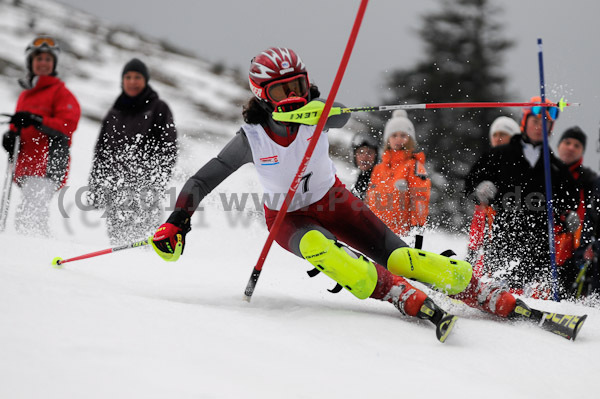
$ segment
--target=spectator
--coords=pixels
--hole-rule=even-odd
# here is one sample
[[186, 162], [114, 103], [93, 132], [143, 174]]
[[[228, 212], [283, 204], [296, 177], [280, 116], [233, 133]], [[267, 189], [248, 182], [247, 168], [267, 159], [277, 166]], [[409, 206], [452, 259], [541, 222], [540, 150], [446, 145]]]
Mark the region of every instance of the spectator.
[[[483, 254], [481, 252], [485, 239], [491, 235], [491, 225], [495, 212], [487, 203], [483, 202], [476, 205], [474, 211], [469, 234], [469, 239], [468, 252], [466, 260], [474, 265], [474, 273], [480, 276], [483, 272]], [[490, 143], [491, 147], [496, 147], [500, 145], [507, 144], [512, 136], [520, 133], [520, 129], [519, 124], [510, 117], [500, 116], [494, 120], [490, 127], [489, 133]]]
[[106, 209], [106, 221], [109, 239], [113, 245], [140, 240], [146, 237], [159, 226], [162, 215], [160, 204], [176, 162], [177, 152], [177, 135], [172, 114], [168, 106], [148, 84], [150, 78], [146, 64], [135, 58], [125, 64], [122, 73], [122, 91], [103, 121], [95, 150], [91, 173], [89, 180], [89, 200], [97, 208]]
[[381, 162], [374, 167], [371, 178], [371, 184], [367, 193], [367, 203], [371, 210], [396, 234], [406, 235], [412, 227], [424, 226], [428, 215], [431, 183], [424, 165], [425, 161], [425, 156], [423, 152], [415, 152], [417, 140], [414, 127], [404, 110], [396, 110], [385, 126], [383, 141], [385, 146]]
[[10, 121], [10, 130], [3, 135], [3, 146], [11, 155], [14, 151], [16, 136], [20, 134], [20, 143], [16, 164], [14, 181], [22, 190], [22, 201], [17, 210], [15, 219], [17, 233], [49, 236], [49, 204], [55, 192], [66, 184], [70, 163], [70, 149], [72, 136], [77, 127], [80, 116], [80, 107], [75, 97], [58, 77], [56, 70], [60, 48], [56, 40], [49, 36], [38, 36], [25, 48], [27, 76], [19, 82], [24, 89], [19, 96], [14, 114]]
[[[545, 198], [545, 187], [544, 164], [542, 153], [543, 134], [542, 123], [542, 114], [547, 118], [547, 133], [551, 134], [554, 122], [558, 116], [558, 107], [524, 107], [521, 122], [522, 134], [514, 135], [508, 144], [493, 148], [476, 162], [467, 176], [465, 190], [468, 195], [474, 194], [477, 203], [489, 203], [497, 212], [493, 222], [493, 237], [489, 246], [485, 253], [485, 267], [507, 280], [517, 293], [532, 294], [536, 292], [550, 292], [550, 257], [548, 247], [548, 221]], [[565, 216], [568, 211], [576, 208], [575, 186], [567, 167], [550, 153], [554, 217], [556, 226], [561, 225], [559, 216]], [[533, 97], [530, 102], [540, 102], [540, 97]]]
[[370, 181], [373, 168], [377, 162], [378, 158], [378, 150], [379, 144], [377, 139], [372, 135], [364, 133], [357, 133], [354, 137], [352, 143], [353, 159], [354, 165], [359, 169], [359, 174], [357, 180], [351, 189], [352, 193], [362, 200], [364, 200]]
[[595, 180], [594, 190], [591, 196], [591, 201], [590, 206], [586, 210], [580, 243], [573, 258], [578, 269], [578, 274], [576, 279], [571, 286], [571, 294], [575, 297], [580, 297], [581, 295], [600, 294], [600, 267], [599, 263], [600, 255], [600, 178]]
[[[583, 224], [578, 223], [585, 220], [587, 209], [591, 209], [593, 205], [593, 197], [598, 176], [595, 172], [588, 168], [583, 166], [583, 156], [585, 149], [587, 136], [577, 125], [566, 130], [561, 137], [557, 149], [559, 158], [568, 168], [577, 186], [577, 193], [578, 205], [575, 212], [568, 215], [570, 220], [564, 220], [571, 223], [571, 230], [557, 235], [557, 248], [556, 252], [557, 262], [560, 267], [562, 283], [567, 287], [571, 287], [575, 281], [580, 266], [584, 261], [581, 256], [583, 252], [579, 251], [577, 256], [574, 256], [574, 252], [580, 245]], [[588, 232], [585, 237], [590, 237]]]
[[500, 116], [494, 120], [490, 127], [490, 141], [491, 147], [495, 147], [501, 145], [506, 144], [510, 141], [511, 137], [515, 135], [520, 133], [520, 128], [518, 123], [513, 119], [509, 117], [505, 116]]

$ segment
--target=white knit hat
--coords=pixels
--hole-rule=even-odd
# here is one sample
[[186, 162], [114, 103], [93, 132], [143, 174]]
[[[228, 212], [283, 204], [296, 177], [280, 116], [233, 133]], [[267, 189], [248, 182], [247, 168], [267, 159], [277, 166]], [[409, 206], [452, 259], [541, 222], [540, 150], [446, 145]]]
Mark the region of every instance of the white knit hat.
[[395, 110], [392, 115], [392, 117], [386, 124], [384, 129], [383, 142], [383, 146], [387, 145], [388, 140], [390, 136], [394, 133], [399, 132], [403, 132], [407, 134], [412, 138], [416, 145], [417, 142], [415, 130], [412, 122], [408, 119], [406, 110]]
[[519, 124], [511, 118], [506, 116], [500, 116], [491, 124], [489, 134], [491, 140], [494, 132], [501, 131], [507, 133], [511, 136], [521, 133]]

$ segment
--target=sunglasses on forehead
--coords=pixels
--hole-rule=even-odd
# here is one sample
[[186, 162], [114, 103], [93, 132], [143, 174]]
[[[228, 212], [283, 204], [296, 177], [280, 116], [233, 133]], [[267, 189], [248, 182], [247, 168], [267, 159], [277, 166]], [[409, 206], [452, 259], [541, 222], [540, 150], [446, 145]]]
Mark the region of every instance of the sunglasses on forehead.
[[559, 114], [559, 108], [557, 107], [551, 107], [533, 106], [531, 110], [531, 114], [538, 116], [542, 114], [543, 110], [546, 110], [548, 116], [552, 121], [556, 120]]

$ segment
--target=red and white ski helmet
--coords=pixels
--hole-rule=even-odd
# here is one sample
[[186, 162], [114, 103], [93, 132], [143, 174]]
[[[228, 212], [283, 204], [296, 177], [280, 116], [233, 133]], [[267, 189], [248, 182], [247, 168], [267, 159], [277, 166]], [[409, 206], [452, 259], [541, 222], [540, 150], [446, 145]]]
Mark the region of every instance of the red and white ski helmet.
[[310, 87], [307, 70], [301, 58], [292, 50], [288, 48], [276, 47], [271, 47], [255, 56], [251, 61], [249, 72], [249, 81], [250, 87], [254, 95], [260, 100], [271, 102], [265, 89], [266, 85], [274, 81], [290, 78], [297, 75], [304, 75], [306, 80], [307, 87]]

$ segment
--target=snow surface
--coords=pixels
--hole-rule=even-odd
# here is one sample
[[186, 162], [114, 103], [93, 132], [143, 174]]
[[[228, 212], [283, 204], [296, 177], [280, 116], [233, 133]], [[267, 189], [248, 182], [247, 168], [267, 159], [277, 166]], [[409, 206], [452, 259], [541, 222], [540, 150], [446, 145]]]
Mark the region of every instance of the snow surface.
[[[82, 211], [73, 205], [73, 187], [64, 197], [70, 219], [61, 218], [57, 199], [52, 209], [54, 235], [50, 238], [35, 238], [16, 235], [13, 228], [14, 202], [7, 232], [0, 234], [3, 258], [0, 272], [0, 398], [260, 398], [457, 397], [524, 398], [588, 395], [593, 384], [600, 347], [600, 310], [578, 304], [529, 301], [540, 309], [590, 315], [577, 341], [571, 342], [527, 324], [513, 325], [459, 304], [451, 303], [438, 293], [431, 296], [461, 317], [446, 344], [437, 342], [432, 325], [400, 315], [390, 304], [372, 300], [361, 301], [344, 291], [334, 296], [325, 290], [335, 284], [323, 275], [310, 279], [306, 274], [309, 264], [273, 246], [250, 304], [242, 300], [244, 289], [268, 233], [258, 212], [225, 212], [219, 194], [260, 191], [253, 166], [243, 167], [206, 199], [203, 212], [196, 214], [183, 257], [176, 263], [165, 263], [148, 248], [133, 249], [66, 264], [60, 270], [49, 265], [55, 256], [69, 258], [109, 247], [99, 211]], [[74, 141], [71, 186], [85, 185], [97, 125], [83, 122]], [[466, 239], [432, 231], [426, 234], [425, 249], [439, 251], [451, 247], [463, 256]], [[184, 160], [186, 170], [195, 169], [217, 152], [220, 146], [187, 140], [183, 149], [199, 156]]]
[[[325, 291], [335, 284], [325, 276], [307, 277], [310, 265], [273, 245], [251, 303], [242, 301], [244, 289], [267, 235], [261, 212], [249, 207], [243, 211], [225, 211], [220, 195], [261, 191], [252, 165], [242, 167], [203, 202], [204, 211], [196, 213], [183, 257], [176, 263], [165, 263], [148, 248], [138, 248], [65, 264], [61, 270], [51, 267], [53, 257], [69, 258], [109, 247], [101, 212], [78, 208], [77, 190], [86, 185], [99, 124], [84, 117], [73, 139], [71, 172], [68, 189], [52, 201], [52, 238], [20, 237], [14, 230], [14, 212], [21, 195], [15, 188], [7, 230], [0, 235], [0, 398], [322, 398], [434, 397], [539, 398], [582, 397], [594, 392], [600, 348], [600, 310], [577, 303], [527, 300], [539, 309], [589, 316], [576, 342], [571, 342], [527, 324], [512, 324], [450, 301], [440, 294], [430, 293], [438, 303], [461, 317], [445, 345], [438, 342], [431, 324], [403, 316], [389, 304], [373, 300], [360, 301], [346, 291], [333, 295]], [[90, 82], [76, 77], [67, 81], [85, 108], [104, 113], [116, 96], [121, 64], [115, 61], [94, 69], [101, 78]], [[200, 140], [182, 135], [182, 152], [173, 183], [175, 193], [198, 167], [217, 154], [227, 137]], [[191, 95], [158, 85], [157, 89], [174, 108], [175, 119], [223, 126], [219, 120], [202, 119], [185, 107], [185, 96], [207, 96], [201, 89]], [[425, 249], [438, 252], [450, 247], [464, 257], [467, 238], [436, 231], [426, 232]], [[19, 91], [12, 80], [0, 79], [0, 111], [12, 111]], [[178, 69], [190, 80], [195, 67], [178, 58], [174, 64], [164, 61], [165, 68]], [[354, 171], [337, 161], [341, 180], [350, 184]], [[0, 177], [6, 172], [6, 153], [0, 150]], [[207, 90], [218, 83], [214, 78], [207, 83]]]

